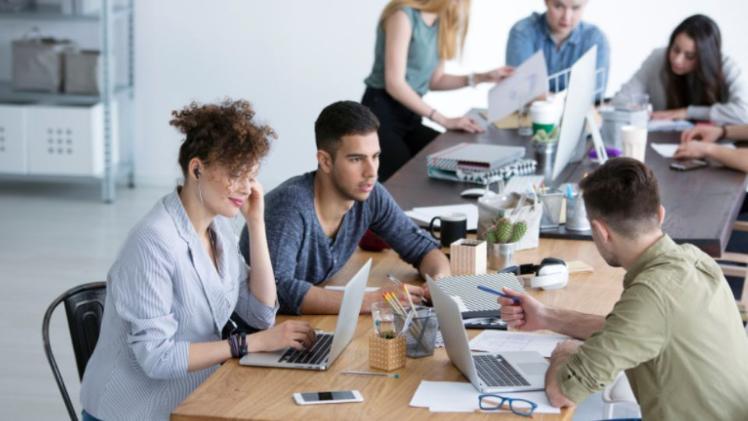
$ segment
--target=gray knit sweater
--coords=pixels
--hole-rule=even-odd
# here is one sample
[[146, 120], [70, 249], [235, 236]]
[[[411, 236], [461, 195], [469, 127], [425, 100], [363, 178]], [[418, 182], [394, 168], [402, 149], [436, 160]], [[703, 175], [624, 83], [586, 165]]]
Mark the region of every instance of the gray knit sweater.
[[[711, 106], [698, 106], [692, 105], [688, 107], [688, 119], [699, 120], [707, 120], [719, 124], [743, 124], [748, 123], [748, 88], [736, 63], [727, 56], [723, 56], [723, 68], [728, 89], [728, 100], [723, 103], [718, 103]], [[667, 109], [667, 99], [665, 90], [664, 67], [666, 63], [666, 48], [657, 48], [651, 53], [631, 79], [622, 86], [616, 96], [629, 94], [644, 93], [649, 95], [652, 106], [655, 111]]]

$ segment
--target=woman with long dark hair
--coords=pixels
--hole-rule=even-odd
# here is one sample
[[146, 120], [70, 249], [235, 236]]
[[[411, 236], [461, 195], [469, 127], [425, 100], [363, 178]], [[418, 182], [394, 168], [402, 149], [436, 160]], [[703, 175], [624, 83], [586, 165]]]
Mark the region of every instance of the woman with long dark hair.
[[736, 63], [721, 52], [721, 36], [719, 28], [713, 20], [703, 15], [693, 15], [681, 22], [671, 34], [668, 47], [655, 49], [645, 61], [637, 72], [621, 89], [616, 97], [634, 94], [648, 94], [653, 107], [652, 119], [679, 119], [706, 120], [721, 124], [735, 124], [748, 121], [748, 92]]

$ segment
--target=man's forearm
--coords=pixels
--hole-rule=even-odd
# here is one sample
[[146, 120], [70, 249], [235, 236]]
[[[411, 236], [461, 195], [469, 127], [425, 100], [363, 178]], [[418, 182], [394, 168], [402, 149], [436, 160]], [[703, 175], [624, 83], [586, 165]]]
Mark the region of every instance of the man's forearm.
[[605, 322], [605, 317], [601, 316], [560, 309], [548, 308], [547, 310], [546, 323], [549, 330], [573, 337], [578, 339], [585, 340], [594, 333], [602, 330]]
[[424, 256], [419, 266], [419, 271], [423, 276], [428, 275], [435, 279], [446, 276], [449, 276], [451, 272], [449, 262], [445, 255], [438, 249], [433, 249]]
[[562, 393], [556, 377], [558, 372], [559, 366], [569, 359], [567, 355], [562, 357], [553, 357], [551, 358], [549, 367], [546, 373], [545, 383], [546, 387], [546, 394], [552, 406], [557, 407], [569, 407], [574, 405], [573, 401], [570, 400]]
[[311, 286], [305, 295], [300, 306], [300, 312], [305, 315], [316, 314], [338, 314], [342, 300], [343, 293], [340, 291], [327, 290], [323, 288], [315, 286]]

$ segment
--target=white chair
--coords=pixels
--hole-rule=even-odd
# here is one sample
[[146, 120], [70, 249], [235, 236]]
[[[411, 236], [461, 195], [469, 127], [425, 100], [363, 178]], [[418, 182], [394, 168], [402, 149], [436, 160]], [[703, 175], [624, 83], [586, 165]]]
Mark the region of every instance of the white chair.
[[631, 417], [641, 417], [641, 413], [640, 408], [627, 379], [624, 373], [620, 372], [614, 381], [605, 387], [602, 394], [603, 406], [603, 419], [608, 420], [614, 418], [614, 412], [616, 408], [627, 408], [628, 410], [637, 414]]

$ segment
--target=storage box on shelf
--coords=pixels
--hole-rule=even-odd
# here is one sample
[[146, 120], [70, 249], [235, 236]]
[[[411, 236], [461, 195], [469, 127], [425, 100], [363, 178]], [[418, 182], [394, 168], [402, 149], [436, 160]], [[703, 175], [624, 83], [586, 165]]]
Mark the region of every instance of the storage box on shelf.
[[27, 174], [28, 170], [27, 160], [26, 127], [26, 108], [21, 104], [0, 104], [0, 173], [19, 174]]
[[[28, 173], [40, 175], [61, 175], [102, 177], [104, 170], [104, 150], [103, 107], [101, 103], [93, 105], [64, 106], [58, 105], [53, 106], [35, 105], [26, 107], [26, 121], [30, 123], [26, 127], [28, 157]], [[112, 162], [115, 166], [118, 161], [118, 133], [116, 119], [113, 119], [112, 142]], [[112, 103], [113, 109], [116, 110], [116, 103]]]

